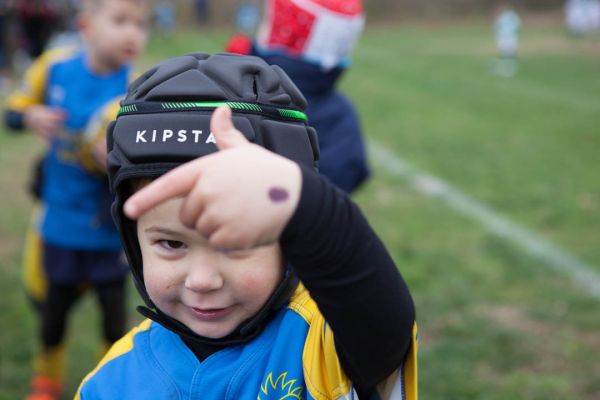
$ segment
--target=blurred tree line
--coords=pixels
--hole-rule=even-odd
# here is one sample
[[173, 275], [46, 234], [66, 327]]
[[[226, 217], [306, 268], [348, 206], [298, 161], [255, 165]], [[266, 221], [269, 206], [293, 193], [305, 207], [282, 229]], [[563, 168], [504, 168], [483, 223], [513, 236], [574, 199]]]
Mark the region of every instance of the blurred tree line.
[[488, 14], [502, 4], [509, 4], [520, 9], [536, 11], [559, 9], [563, 7], [565, 0], [450, 0], [365, 0], [365, 7], [367, 11], [367, 15], [373, 17], [384, 17], [388, 18], [391, 16], [401, 17], [405, 16], [409, 17], [435, 17], [452, 16]]
[[[369, 18], [399, 19], [410, 17], [425, 18], [436, 17], [434, 18], [486, 15], [494, 11], [499, 5], [508, 3], [522, 10], [540, 11], [562, 9], [566, 0], [363, 0]], [[243, 4], [254, 4], [262, 10], [263, 0], [206, 0], [209, 19], [212, 24], [231, 23], [235, 10]], [[176, 2], [178, 9], [178, 16], [185, 20], [193, 17], [194, 13], [190, 8], [194, 5], [195, 0], [184, 0]]]
[[[442, 18], [446, 16], [454, 18], [464, 16], [488, 15], [496, 9], [500, 4], [510, 4], [522, 10], [540, 11], [562, 9], [566, 0], [364, 0], [367, 16], [371, 19], [383, 18], [387, 19], [420, 18]], [[262, 10], [263, 0], [206, 0], [208, 19], [212, 25], [228, 24], [232, 23], [235, 10], [243, 4], [254, 4]], [[173, 2], [177, 8], [177, 14], [180, 21], [193, 22], [194, 14], [193, 8], [196, 0], [181, 0]]]

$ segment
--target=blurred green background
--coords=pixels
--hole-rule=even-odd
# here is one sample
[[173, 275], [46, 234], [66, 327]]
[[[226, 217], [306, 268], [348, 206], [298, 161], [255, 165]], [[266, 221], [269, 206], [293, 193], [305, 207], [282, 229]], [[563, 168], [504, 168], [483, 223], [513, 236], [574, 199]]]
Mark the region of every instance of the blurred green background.
[[[600, 272], [600, 34], [575, 39], [566, 34], [560, 12], [540, 15], [532, 11], [524, 13], [518, 74], [508, 79], [491, 73], [496, 53], [490, 19], [482, 16], [465, 19], [393, 23], [370, 21], [354, 53], [353, 62], [341, 85], [357, 106], [372, 154], [373, 178], [355, 197], [388, 247], [407, 282], [416, 301], [420, 340], [419, 370], [421, 399], [600, 399], [600, 298], [573, 281], [568, 272], [557, 272], [548, 261], [530, 256], [514, 238], [495, 235], [489, 225], [472, 218], [469, 212], [459, 212], [441, 199], [413, 186], [410, 177], [398, 175], [376, 149], [381, 147], [417, 170], [435, 176], [512, 224], [569, 253], [592, 270], [596, 280]], [[0, 310], [0, 399], [23, 399], [31, 372], [30, 359], [37, 325], [21, 286], [20, 252], [32, 204], [25, 190], [32, 162], [43, 147], [30, 135], [8, 135], [0, 127], [0, 291], [3, 295]], [[88, 296], [75, 313], [69, 331], [69, 378], [66, 399], [97, 362], [98, 317], [93, 297]], [[166, 57], [193, 51], [220, 52], [233, 30], [214, 27], [200, 28], [180, 27], [171, 38], [154, 36], [137, 68], [141, 71]], [[131, 309], [140, 302], [131, 286]], [[132, 324], [139, 320], [132, 310]]]

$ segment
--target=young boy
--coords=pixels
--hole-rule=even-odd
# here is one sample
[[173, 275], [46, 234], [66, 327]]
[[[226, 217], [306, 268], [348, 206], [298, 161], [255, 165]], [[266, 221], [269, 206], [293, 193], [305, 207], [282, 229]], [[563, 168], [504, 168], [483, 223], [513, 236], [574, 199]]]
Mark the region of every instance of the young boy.
[[369, 168], [358, 115], [351, 101], [336, 88], [340, 78], [350, 65], [350, 55], [364, 27], [364, 14], [361, 0], [328, 1], [320, 0], [267, 0], [265, 4], [264, 16], [256, 39], [252, 41], [244, 36], [231, 39], [226, 51], [259, 56], [269, 63], [280, 66], [289, 76], [308, 100], [306, 112], [313, 126], [319, 133], [319, 145], [322, 152], [318, 170], [334, 184], [348, 193], [355, 191], [369, 177]]
[[63, 338], [69, 311], [80, 295], [82, 283], [90, 283], [96, 291], [102, 311], [105, 348], [125, 333], [125, 279], [128, 269], [121, 255], [121, 245], [118, 233], [110, 217], [110, 204], [112, 200], [105, 177], [90, 172], [81, 164], [82, 132], [92, 114], [107, 101], [126, 92], [130, 76], [130, 63], [140, 54], [146, 39], [146, 26], [149, 12], [145, 0], [85, 0], [79, 21], [86, 46], [83, 50], [59, 49], [43, 54], [30, 68], [21, 87], [8, 98], [5, 117], [7, 126], [15, 129], [31, 131], [47, 143], [47, 150], [42, 168], [41, 211], [37, 229], [41, 248], [30, 248], [29, 251], [41, 251], [39, 259], [43, 264], [44, 277], [47, 281], [47, 289], [41, 295], [41, 350], [35, 355], [31, 394], [29, 399], [58, 398], [62, 388], [64, 359]]
[[138, 289], [147, 306], [138, 308], [148, 319], [115, 344], [96, 369], [81, 383], [77, 399], [167, 398], [238, 399], [323, 399], [416, 398], [416, 371], [413, 304], [408, 289], [385, 248], [351, 200], [317, 173], [315, 167], [319, 152], [314, 130], [307, 125], [304, 98], [282, 70], [252, 56], [191, 54], [162, 62], [131, 85], [117, 119], [109, 129], [108, 174], [116, 196], [113, 211]]

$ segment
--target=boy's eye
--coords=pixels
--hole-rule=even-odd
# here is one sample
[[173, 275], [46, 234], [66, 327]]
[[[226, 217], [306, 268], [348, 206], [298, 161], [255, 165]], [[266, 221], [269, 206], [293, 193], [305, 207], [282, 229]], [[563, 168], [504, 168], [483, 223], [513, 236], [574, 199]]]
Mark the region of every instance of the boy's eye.
[[181, 249], [186, 247], [184, 243], [180, 241], [172, 240], [162, 240], [160, 241], [159, 242], [160, 246], [166, 249], [172, 250], [177, 249]]

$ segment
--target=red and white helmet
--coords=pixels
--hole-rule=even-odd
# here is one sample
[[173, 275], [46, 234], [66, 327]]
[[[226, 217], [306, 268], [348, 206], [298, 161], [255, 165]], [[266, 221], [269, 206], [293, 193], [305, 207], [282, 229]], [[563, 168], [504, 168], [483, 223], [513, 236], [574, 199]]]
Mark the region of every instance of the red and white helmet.
[[363, 28], [365, 19], [363, 9], [362, 0], [266, 0], [265, 7], [265, 14], [257, 36], [257, 44], [262, 51], [269, 52], [281, 52], [314, 63], [319, 64], [326, 69], [330, 69], [346, 62]]

